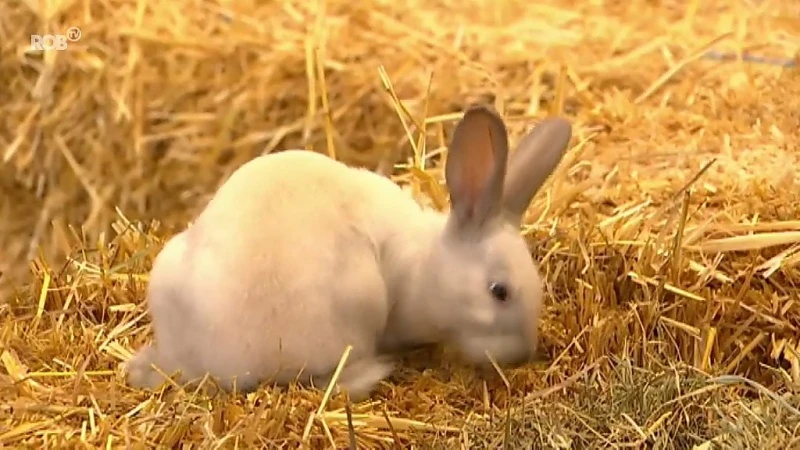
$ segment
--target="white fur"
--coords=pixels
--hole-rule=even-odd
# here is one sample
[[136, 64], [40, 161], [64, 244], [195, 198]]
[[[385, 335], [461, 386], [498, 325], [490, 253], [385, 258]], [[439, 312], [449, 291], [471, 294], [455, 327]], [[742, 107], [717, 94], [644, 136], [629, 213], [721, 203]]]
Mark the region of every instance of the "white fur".
[[[154, 343], [143, 347], [127, 365], [129, 385], [154, 389], [165, 380], [151, 368], [151, 363], [167, 374], [180, 370], [182, 382], [197, 381], [208, 372], [225, 390], [251, 391], [266, 380], [283, 386], [293, 381], [325, 387], [347, 344], [354, 346], [339, 382], [356, 402], [367, 397], [378, 382], [392, 373], [394, 352], [425, 344], [452, 342], [470, 362], [485, 364], [487, 349], [500, 363], [517, 364], [528, 359], [536, 345], [536, 329], [542, 298], [541, 281], [526, 246], [517, 229], [523, 211], [489, 207], [501, 199], [478, 203], [475, 196], [453, 194], [454, 205], [461, 207], [449, 215], [421, 208], [410, 196], [385, 177], [365, 170], [354, 169], [315, 152], [292, 150], [256, 158], [233, 172], [192, 225], [169, 240], [154, 262], [147, 296], [154, 332]], [[569, 139], [569, 126], [561, 122], [541, 131], [519, 155], [540, 153], [528, 171], [539, 176], [506, 180], [505, 198], [526, 204], [558, 161]], [[495, 182], [504, 183], [506, 149], [493, 150], [462, 139], [450, 152], [448, 183], [474, 195], [477, 184], [473, 175], [475, 158], [496, 158]], [[495, 136], [506, 131], [498, 115], [486, 108], [476, 107], [466, 114], [455, 136], [485, 133], [480, 126], [488, 120]], [[513, 294], [506, 303], [497, 302], [487, 290], [489, 281], [506, 279]], [[484, 220], [470, 219], [463, 205], [472, 205]], [[479, 174], [489, 180], [488, 168]]]

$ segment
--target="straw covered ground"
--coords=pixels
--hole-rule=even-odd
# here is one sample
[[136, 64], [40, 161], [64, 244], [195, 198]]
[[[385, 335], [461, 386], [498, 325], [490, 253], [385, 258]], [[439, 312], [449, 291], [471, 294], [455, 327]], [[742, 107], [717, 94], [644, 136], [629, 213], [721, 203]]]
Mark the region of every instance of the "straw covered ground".
[[[0, 187], [0, 231], [4, 295], [0, 315], [0, 446], [39, 448], [190, 446], [233, 448], [264, 446], [358, 447], [517, 448], [792, 448], [800, 439], [800, 336], [800, 189], [797, 169], [800, 156], [800, 3], [780, 0], [694, 1], [422, 1], [302, 2], [106, 0], [95, 2], [3, 2], [0, 18]], [[561, 166], [532, 204], [524, 231], [546, 280], [547, 302], [541, 325], [543, 361], [485, 383], [442, 350], [414, 356], [367, 403], [350, 405], [343, 398], [309, 390], [263, 388], [253, 395], [208, 395], [169, 385], [154, 393], [129, 389], [119, 366], [151, 336], [144, 295], [149, 267], [165, 239], [185, 225], [232, 170], [259, 153], [299, 146], [323, 152], [354, 165], [375, 166], [385, 155], [403, 152], [394, 177], [437, 207], [444, 198], [439, 159], [460, 110], [477, 100], [492, 101], [508, 121], [512, 142], [542, 117], [559, 113], [574, 122], [574, 138]], [[75, 25], [82, 34], [63, 51], [28, 52], [30, 34], [61, 33]]]

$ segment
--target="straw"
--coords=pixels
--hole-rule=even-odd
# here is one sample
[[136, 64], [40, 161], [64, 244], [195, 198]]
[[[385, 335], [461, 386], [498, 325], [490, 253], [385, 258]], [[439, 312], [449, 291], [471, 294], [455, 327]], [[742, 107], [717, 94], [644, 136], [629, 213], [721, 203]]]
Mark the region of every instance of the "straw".
[[[0, 445], [15, 448], [144, 448], [168, 446], [215, 448], [424, 448], [792, 448], [799, 430], [800, 336], [800, 160], [800, 27], [796, 2], [769, 0], [755, 2], [409, 1], [240, 2], [141, 0], [110, 0], [103, 2], [10, 2], [0, 15], [0, 298]], [[120, 366], [152, 336], [145, 298], [150, 267], [165, 241], [188, 224], [235, 168], [258, 155], [300, 147], [383, 173], [431, 208], [447, 209], [447, 191], [442, 179], [450, 134], [465, 107], [476, 100], [493, 103], [507, 121], [511, 144], [549, 114], [564, 116], [573, 124], [573, 141], [562, 163], [532, 203], [522, 230], [545, 280], [546, 301], [540, 324], [541, 363], [513, 370], [497, 367], [498, 377], [484, 380], [446, 351], [408, 356], [367, 402], [352, 404], [339, 392], [264, 385], [251, 395], [210, 394], [168, 383], [154, 393], [127, 387]], [[82, 36], [63, 50], [30, 50], [31, 34], [63, 33], [77, 25]]]

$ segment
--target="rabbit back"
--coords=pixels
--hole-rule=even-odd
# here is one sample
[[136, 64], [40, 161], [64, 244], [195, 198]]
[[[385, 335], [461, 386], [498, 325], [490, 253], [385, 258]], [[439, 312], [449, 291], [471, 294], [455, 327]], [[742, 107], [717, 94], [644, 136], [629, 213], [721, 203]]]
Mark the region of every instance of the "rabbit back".
[[224, 386], [235, 376], [238, 390], [250, 390], [266, 378], [281, 383], [310, 376], [323, 377], [331, 374], [347, 344], [354, 345], [349, 360], [373, 357], [390, 311], [385, 280], [378, 261], [381, 243], [403, 223], [419, 213], [420, 207], [390, 180], [365, 170], [353, 169], [322, 155], [306, 151], [288, 151], [257, 158], [242, 166], [222, 186], [192, 226], [169, 241], [154, 263], [147, 297], [156, 341], [149, 357], [165, 371], [181, 370], [185, 379], [199, 378], [208, 372]]

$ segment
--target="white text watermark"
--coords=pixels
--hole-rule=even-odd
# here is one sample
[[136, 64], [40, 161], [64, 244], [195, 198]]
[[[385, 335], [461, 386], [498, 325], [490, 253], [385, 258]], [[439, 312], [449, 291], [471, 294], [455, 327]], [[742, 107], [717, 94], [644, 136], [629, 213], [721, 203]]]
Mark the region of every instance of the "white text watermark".
[[49, 50], [66, 50], [69, 42], [77, 42], [81, 37], [81, 30], [77, 27], [69, 27], [65, 34], [47, 34], [41, 35], [35, 34], [31, 35], [31, 50], [36, 50], [40, 51]]

